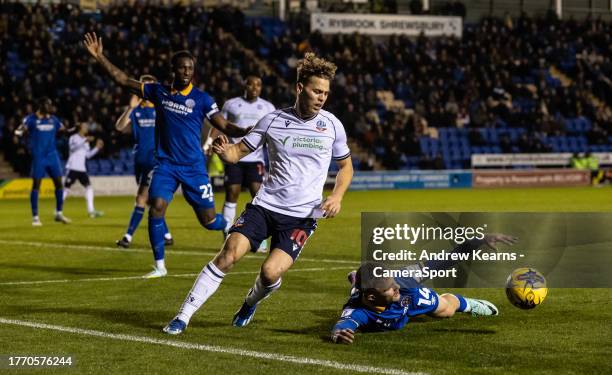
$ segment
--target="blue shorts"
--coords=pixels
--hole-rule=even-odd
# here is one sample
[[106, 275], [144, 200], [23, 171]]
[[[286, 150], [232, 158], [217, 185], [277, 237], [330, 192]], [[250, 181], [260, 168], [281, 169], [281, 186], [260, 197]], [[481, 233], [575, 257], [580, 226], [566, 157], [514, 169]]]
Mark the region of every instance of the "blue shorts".
[[239, 162], [235, 164], [230, 164], [228, 163], [224, 164], [225, 175], [224, 180], [226, 185], [245, 185], [253, 183], [262, 183], [265, 172], [265, 168], [263, 162]]
[[203, 209], [214, 208], [214, 200], [212, 188], [209, 178], [203, 163], [196, 165], [179, 165], [170, 163], [166, 161], [159, 161], [153, 170], [152, 176], [149, 189], [149, 196], [151, 200], [158, 198], [162, 198], [168, 203], [172, 200], [173, 196], [180, 184], [185, 198], [190, 205], [195, 209]]
[[150, 185], [151, 179], [150, 175], [156, 165], [153, 163], [135, 163], [135, 175], [136, 181], [139, 186], [146, 186]]
[[237, 232], [242, 234], [249, 239], [251, 246], [251, 251], [256, 252], [262, 241], [271, 236], [271, 240], [270, 249], [278, 248], [290, 255], [294, 261], [298, 258], [307, 240], [314, 232], [317, 226], [316, 220], [311, 218], [298, 218], [289, 216], [274, 212], [257, 205], [247, 204], [246, 208], [230, 229], [229, 233]]
[[48, 174], [51, 178], [62, 177], [62, 170], [58, 154], [52, 154], [47, 156], [39, 157], [33, 157], [32, 163], [31, 176], [36, 179], [43, 178]]
[[412, 317], [420, 315], [433, 313], [437, 308], [439, 304], [439, 295], [434, 291], [428, 288], [422, 287], [418, 288], [409, 288], [400, 290], [401, 295], [399, 303], [404, 307], [408, 306], [408, 316]]

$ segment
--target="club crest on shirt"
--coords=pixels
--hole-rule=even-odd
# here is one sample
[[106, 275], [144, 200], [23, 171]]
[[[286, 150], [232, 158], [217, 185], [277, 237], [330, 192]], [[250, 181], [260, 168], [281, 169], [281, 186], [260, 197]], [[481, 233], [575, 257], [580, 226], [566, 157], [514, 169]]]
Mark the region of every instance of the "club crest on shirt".
[[196, 107], [195, 106], [195, 101], [192, 99], [188, 99], [185, 101], [185, 105], [190, 108]]
[[403, 307], [407, 307], [409, 305], [411, 300], [410, 296], [404, 296], [400, 301], [400, 305]]
[[327, 130], [327, 125], [325, 121], [319, 120], [316, 124], [316, 130], [320, 132], [323, 132]]

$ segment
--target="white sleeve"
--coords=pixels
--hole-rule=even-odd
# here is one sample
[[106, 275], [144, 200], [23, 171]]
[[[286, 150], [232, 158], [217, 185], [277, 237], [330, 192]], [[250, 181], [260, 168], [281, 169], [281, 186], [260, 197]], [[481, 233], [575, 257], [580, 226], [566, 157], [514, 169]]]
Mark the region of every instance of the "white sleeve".
[[229, 108], [231, 104], [231, 99], [224, 103], [221, 112], [222, 116], [227, 120], [229, 120]]
[[87, 143], [87, 139], [86, 138], [82, 138], [76, 134], [69, 138], [69, 149], [70, 153], [72, 153], [78, 150], [83, 144]]
[[350, 156], [350, 150], [347, 143], [347, 136], [344, 128], [341, 122], [337, 118], [333, 122], [335, 133], [335, 139], [332, 148], [332, 158], [335, 160], [341, 160], [345, 159]]
[[101, 150], [96, 147], [92, 149], [91, 149], [89, 144], [87, 144], [87, 149], [86, 158], [89, 159], [96, 155], [99, 151], [99, 150]]
[[280, 114], [270, 113], [263, 117], [249, 132], [241, 141], [252, 151], [254, 151], [265, 144], [266, 134], [273, 122]]

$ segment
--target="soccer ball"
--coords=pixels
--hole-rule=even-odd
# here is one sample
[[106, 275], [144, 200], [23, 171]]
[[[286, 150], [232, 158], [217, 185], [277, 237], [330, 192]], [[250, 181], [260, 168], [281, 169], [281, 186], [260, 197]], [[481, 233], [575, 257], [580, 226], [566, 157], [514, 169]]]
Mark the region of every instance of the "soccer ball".
[[506, 282], [506, 294], [508, 299], [513, 305], [522, 309], [532, 309], [541, 304], [544, 300], [547, 294], [546, 280], [542, 274], [533, 268], [518, 268], [509, 275]]

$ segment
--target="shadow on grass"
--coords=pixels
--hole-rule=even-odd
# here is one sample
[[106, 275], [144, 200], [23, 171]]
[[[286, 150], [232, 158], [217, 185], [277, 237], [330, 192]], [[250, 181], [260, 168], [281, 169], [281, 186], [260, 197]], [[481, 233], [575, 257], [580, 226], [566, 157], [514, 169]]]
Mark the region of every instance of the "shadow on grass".
[[305, 327], [301, 326], [289, 329], [286, 328], [280, 329], [273, 328], [268, 331], [279, 333], [294, 334], [292, 335], [318, 336], [323, 341], [329, 341], [330, 333], [332, 328], [338, 320], [339, 309], [326, 309], [324, 310], [312, 310], [307, 312], [319, 317], [319, 318], [315, 325]]
[[[57, 306], [59, 307], [36, 307], [28, 306], [25, 310], [23, 306], [9, 306], [7, 309], [19, 314], [27, 313], [28, 314], [66, 314], [78, 320], [78, 317], [86, 316], [115, 324], [123, 324], [138, 328], [150, 329], [161, 333], [162, 328], [175, 316], [167, 311], [150, 311], [138, 310], [116, 309], [111, 308], [71, 307]], [[188, 326], [191, 328], [208, 328], [227, 327], [228, 323], [214, 322], [193, 322]], [[70, 322], [66, 325], [70, 326]], [[44, 322], [49, 324], [49, 321]]]
[[97, 268], [87, 269], [82, 266], [69, 267], [63, 266], [41, 265], [24, 265], [2, 264], [2, 269], [6, 270], [7, 269], [22, 270], [36, 272], [44, 272], [65, 274], [74, 275], [93, 275], [98, 276], [113, 275], [117, 273], [125, 273], [126, 269], [106, 268]]
[[456, 333], [460, 333], [465, 334], [463, 333], [472, 334], [481, 334], [486, 335], [491, 334], [495, 334], [498, 332], [497, 331], [489, 329], [479, 329], [459, 328], [435, 328], [431, 330], [435, 332]]

